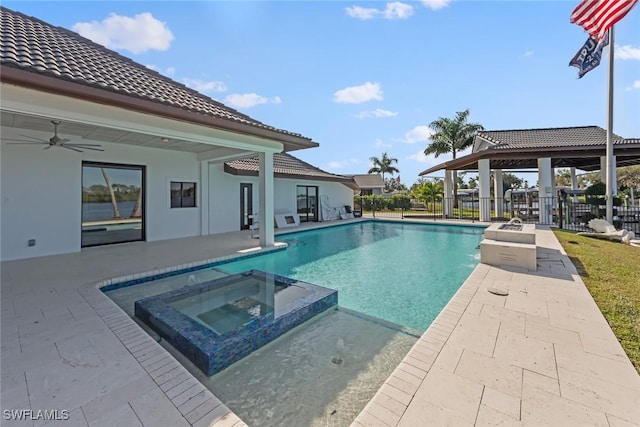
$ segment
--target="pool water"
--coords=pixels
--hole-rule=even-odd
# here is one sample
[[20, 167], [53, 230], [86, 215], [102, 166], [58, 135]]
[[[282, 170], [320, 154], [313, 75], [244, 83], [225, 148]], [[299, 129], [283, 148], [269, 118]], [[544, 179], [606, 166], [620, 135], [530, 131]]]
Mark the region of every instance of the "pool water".
[[256, 269], [338, 290], [340, 306], [424, 332], [479, 262], [478, 246], [484, 232], [484, 227], [472, 227], [371, 221], [360, 223], [281, 235], [277, 236], [277, 240], [286, 242], [289, 246], [286, 250], [256, 257], [248, 258], [218, 266], [219, 270], [235, 273]]

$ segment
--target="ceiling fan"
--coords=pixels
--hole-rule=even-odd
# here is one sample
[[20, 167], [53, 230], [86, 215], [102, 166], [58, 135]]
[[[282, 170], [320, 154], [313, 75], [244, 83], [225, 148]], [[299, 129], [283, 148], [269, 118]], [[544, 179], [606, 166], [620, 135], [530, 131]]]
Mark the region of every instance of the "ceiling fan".
[[63, 139], [58, 136], [58, 127], [61, 121], [53, 120], [51, 122], [54, 127], [54, 135], [47, 140], [26, 135], [20, 135], [23, 137], [28, 138], [37, 142], [13, 139], [6, 139], [9, 141], [16, 141], [7, 143], [10, 144], [37, 144], [46, 145], [43, 149], [48, 149], [52, 147], [59, 147], [68, 149], [73, 151], [80, 152], [84, 149], [96, 151], [104, 151], [99, 144], [69, 143], [70, 139]]

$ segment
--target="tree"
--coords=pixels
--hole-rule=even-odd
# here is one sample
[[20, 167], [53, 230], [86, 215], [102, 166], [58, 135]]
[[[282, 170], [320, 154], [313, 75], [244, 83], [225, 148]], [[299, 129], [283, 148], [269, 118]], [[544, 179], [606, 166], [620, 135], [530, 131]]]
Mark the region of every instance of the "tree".
[[556, 172], [554, 181], [556, 186], [568, 187], [572, 187], [572, 178], [571, 173], [569, 169], [560, 169]]
[[436, 181], [427, 181], [422, 183], [422, 185], [413, 190], [413, 194], [416, 198], [427, 203], [437, 201], [442, 199], [443, 191], [443, 183], [440, 179]]
[[134, 206], [131, 217], [134, 218], [141, 218], [142, 216], [142, 187], [138, 188], [138, 194], [136, 202]]
[[627, 167], [619, 168], [617, 171], [617, 180], [621, 187], [632, 188], [636, 189], [640, 188], [640, 166], [629, 166]]
[[112, 207], [113, 209], [114, 215], [113, 219], [121, 219], [120, 213], [119, 210], [111, 181], [105, 169], [106, 168], [101, 168], [101, 171], [105, 180], [110, 195]]
[[384, 192], [406, 191], [407, 189], [406, 185], [400, 182], [400, 177], [396, 178], [391, 177], [384, 180]]
[[[429, 126], [434, 132], [430, 137], [431, 142], [424, 151], [425, 155], [433, 154], [437, 159], [438, 155], [451, 153], [453, 159], [456, 159], [457, 153], [468, 148], [472, 145], [474, 136], [477, 132], [484, 129], [483, 125], [476, 123], [468, 123], [467, 121], [470, 111], [468, 109], [456, 113], [456, 117], [453, 119], [441, 117], [435, 121], [431, 122]], [[457, 174], [454, 170], [454, 206], [457, 206]]]
[[395, 173], [399, 173], [399, 170], [395, 167], [391, 165], [399, 161], [395, 158], [390, 158], [386, 152], [382, 154], [381, 158], [375, 157], [371, 157], [370, 160], [374, 166], [369, 169], [368, 174], [381, 174], [384, 183], [385, 173], [388, 173], [392, 175]]

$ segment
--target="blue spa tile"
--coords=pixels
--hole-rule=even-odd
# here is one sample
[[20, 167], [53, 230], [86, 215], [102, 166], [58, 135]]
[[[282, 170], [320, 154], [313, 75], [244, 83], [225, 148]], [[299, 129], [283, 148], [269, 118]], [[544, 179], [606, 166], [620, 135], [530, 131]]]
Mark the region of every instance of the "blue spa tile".
[[[225, 277], [171, 291], [139, 300], [135, 302], [135, 315], [148, 325], [182, 353], [207, 375], [212, 375], [220, 371], [288, 331], [324, 311], [338, 304], [338, 291], [256, 270], [246, 272]], [[233, 286], [248, 280], [255, 279], [247, 286], [256, 286], [254, 281], [264, 282], [268, 279], [278, 286], [286, 287], [295, 286], [307, 292], [305, 296], [276, 307], [265, 316], [257, 316], [237, 328], [220, 334], [173, 307], [171, 303], [195, 297], [206, 292], [218, 291], [239, 292]], [[247, 297], [241, 294], [225, 303], [247, 300]], [[218, 301], [213, 309], [225, 305]], [[201, 307], [203, 311], [210, 307]], [[254, 304], [258, 303], [252, 298]]]

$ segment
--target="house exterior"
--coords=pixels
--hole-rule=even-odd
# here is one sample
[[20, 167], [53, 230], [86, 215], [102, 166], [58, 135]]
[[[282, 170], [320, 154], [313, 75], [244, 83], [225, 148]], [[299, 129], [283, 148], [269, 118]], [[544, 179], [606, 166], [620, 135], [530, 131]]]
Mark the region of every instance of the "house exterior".
[[377, 174], [358, 174], [354, 175], [347, 175], [352, 177], [358, 186], [361, 195], [382, 195], [384, 191], [384, 183], [381, 175]]
[[[315, 147], [317, 143], [303, 135], [264, 124], [70, 31], [1, 7], [1, 101], [0, 209], [0, 259], [9, 260], [79, 251], [88, 246], [135, 241], [151, 241], [214, 234], [246, 228], [245, 214], [257, 213], [260, 222], [259, 245], [274, 245], [274, 213], [279, 210], [295, 212], [299, 187], [314, 187], [318, 196], [326, 194], [338, 204], [352, 204], [351, 179], [316, 170], [314, 174], [277, 170], [280, 153]], [[234, 173], [236, 161], [251, 157], [254, 166], [250, 174]]]

